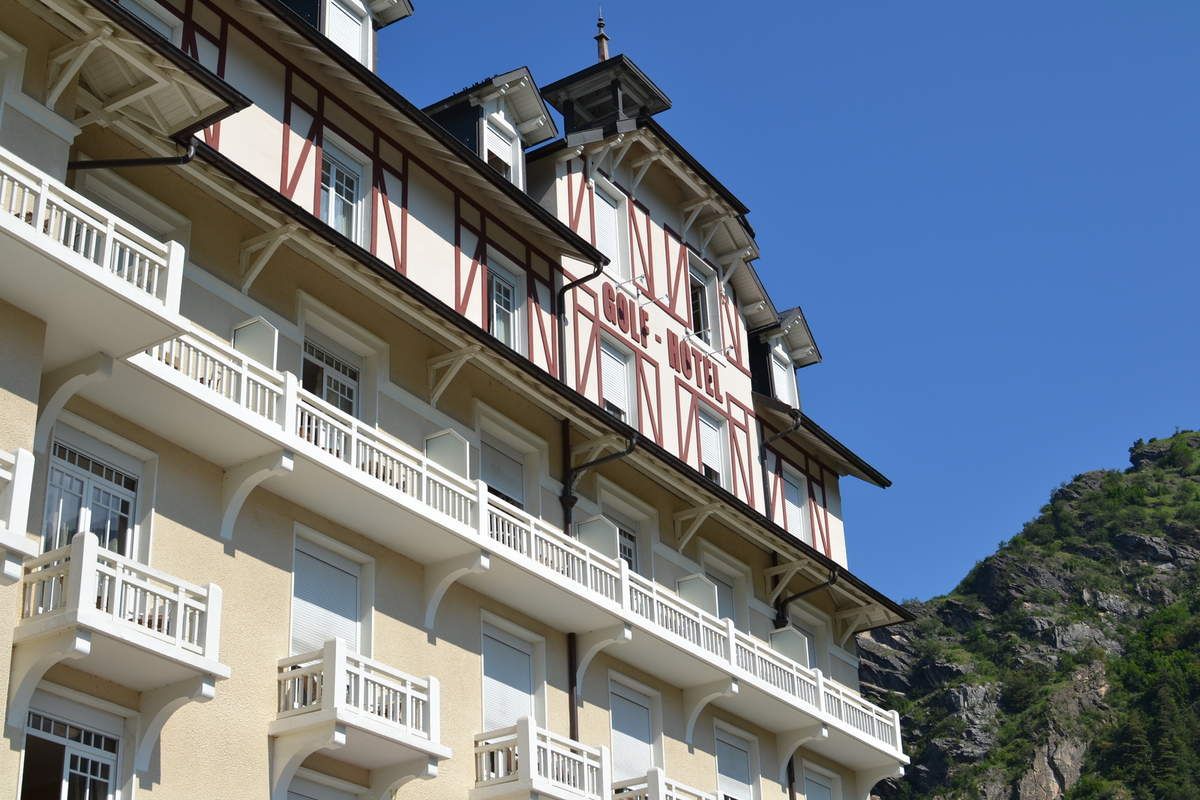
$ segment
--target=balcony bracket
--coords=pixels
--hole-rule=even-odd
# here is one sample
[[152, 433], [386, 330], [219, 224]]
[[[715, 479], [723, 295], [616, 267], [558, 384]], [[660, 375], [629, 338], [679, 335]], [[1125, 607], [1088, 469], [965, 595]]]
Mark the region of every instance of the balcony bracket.
[[852, 798], [860, 798], [864, 800], [869, 800], [872, 795], [872, 790], [880, 781], [892, 778], [898, 779], [904, 776], [906, 770], [901, 766], [894, 764], [855, 773], [854, 780], [857, 791], [848, 795]]
[[359, 800], [393, 800], [397, 791], [403, 786], [414, 780], [430, 780], [438, 776], [438, 763], [436, 758], [429, 757], [422, 759], [408, 761], [389, 767], [379, 768], [371, 771], [369, 790], [359, 795]]
[[739, 691], [739, 682], [737, 678], [726, 678], [709, 683], [687, 688], [683, 693], [683, 708], [686, 720], [686, 733], [685, 740], [690, 749], [693, 745], [695, 728], [701, 713], [708, 704], [720, 698], [736, 696]]
[[294, 454], [287, 450], [280, 450], [248, 461], [225, 471], [222, 487], [222, 517], [220, 531], [220, 538], [227, 542], [232, 540], [236, 521], [243, 505], [252, 490], [268, 478], [291, 473], [294, 467]]
[[60, 662], [87, 656], [91, 651], [91, 636], [90, 632], [73, 627], [59, 633], [22, 642], [15, 647], [12, 655], [7, 716], [5, 722], [7, 735], [14, 739], [22, 733], [25, 727], [27, 712], [35, 690], [49, 669]]
[[[454, 378], [467, 362], [478, 355], [483, 350], [481, 345], [470, 345], [431, 359], [427, 363], [429, 382], [431, 387], [430, 398], [430, 404], [435, 407], [442, 395]], [[441, 370], [445, 370], [439, 379], [437, 373]]]
[[279, 228], [271, 230], [242, 242], [240, 257], [242, 279], [240, 288], [241, 294], [248, 294], [252, 285], [280, 246], [300, 228], [296, 223], [289, 223]]
[[164, 726], [173, 713], [192, 701], [207, 702], [215, 696], [215, 680], [210, 674], [191, 678], [144, 693], [141, 698], [140, 711], [144, 726], [140, 734], [134, 758], [134, 772], [143, 776], [148, 772]]
[[628, 642], [632, 640], [632, 627], [626, 623], [599, 629], [577, 636], [577, 642], [578, 662], [576, 670], [575, 688], [581, 687], [588, 668], [592, 660], [601, 652], [611, 646]]
[[344, 726], [332, 721], [326, 721], [314, 726], [273, 737], [271, 760], [271, 800], [287, 800], [289, 787], [297, 771], [308, 756], [320, 750], [342, 748], [346, 741], [346, 731]]
[[108, 379], [112, 374], [114, 361], [113, 357], [103, 353], [97, 353], [51, 372], [42, 379], [41, 396], [45, 398], [36, 424], [34, 444], [36, 454], [47, 452], [51, 430], [63, 408], [69, 400], [86, 386]]
[[[723, 506], [719, 503], [712, 503], [683, 511], [675, 514], [673, 518], [675, 525], [677, 540], [676, 549], [681, 552], [694, 536], [705, 521]], [[683, 523], [687, 523], [686, 528]]]
[[776, 737], [778, 752], [778, 762], [780, 766], [780, 784], [787, 786], [787, 773], [788, 765], [800, 747], [811, 741], [828, 739], [828, 726], [823, 722], [795, 730], [780, 732]]
[[424, 602], [425, 608], [424, 625], [426, 632], [433, 634], [437, 611], [444, 596], [452, 584], [468, 575], [484, 572], [490, 569], [490, 556], [484, 550], [426, 565], [424, 575]]

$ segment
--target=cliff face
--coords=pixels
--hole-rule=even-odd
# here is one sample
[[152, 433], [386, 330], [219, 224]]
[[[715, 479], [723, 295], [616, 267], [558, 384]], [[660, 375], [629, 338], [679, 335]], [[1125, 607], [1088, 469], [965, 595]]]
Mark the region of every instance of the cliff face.
[[901, 710], [911, 764], [904, 779], [876, 789], [885, 800], [980, 798], [984, 800], [1119, 800], [1197, 800], [1200, 796], [1200, 557], [1200, 434], [1184, 431], [1168, 439], [1136, 443], [1130, 450], [1131, 467], [1126, 471], [1085, 472], [1055, 491], [1038, 516], [993, 555], [980, 562], [949, 595], [909, 605], [919, 619], [909, 626], [875, 632], [860, 639], [863, 691]]

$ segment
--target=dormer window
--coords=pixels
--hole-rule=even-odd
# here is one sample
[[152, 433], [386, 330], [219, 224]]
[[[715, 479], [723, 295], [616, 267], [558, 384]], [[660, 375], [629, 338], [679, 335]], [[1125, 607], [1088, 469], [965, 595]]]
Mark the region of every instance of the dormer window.
[[371, 56], [372, 32], [371, 19], [365, 6], [358, 0], [284, 0], [285, 4], [306, 22], [321, 31], [328, 39], [362, 63], [369, 65], [372, 60]]
[[777, 346], [772, 352], [772, 379], [774, 391], [776, 398], [792, 407], [797, 407], [797, 389], [793, 361]]
[[482, 121], [482, 151], [481, 156], [488, 165], [518, 187], [524, 188], [523, 152], [520, 138], [517, 131], [508, 120], [505, 107], [502, 101], [496, 99], [490, 106], [493, 110], [485, 115]]
[[689, 274], [691, 322], [693, 337], [713, 347], [717, 347], [717, 338], [714, 331], [713, 323], [715, 319], [716, 287], [715, 275], [703, 264], [693, 259]]

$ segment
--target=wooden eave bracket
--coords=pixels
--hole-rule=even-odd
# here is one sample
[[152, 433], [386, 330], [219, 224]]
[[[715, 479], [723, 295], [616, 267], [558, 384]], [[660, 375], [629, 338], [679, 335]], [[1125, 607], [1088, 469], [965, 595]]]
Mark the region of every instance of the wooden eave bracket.
[[286, 240], [297, 232], [299, 225], [293, 222], [243, 241], [239, 257], [241, 267], [242, 279], [240, 287], [241, 294], [248, 294], [250, 288], [277, 250]]
[[768, 577], [776, 577], [777, 581], [770, 594], [770, 602], [774, 603], [780, 598], [789, 582], [796, 576], [805, 565], [804, 561], [797, 560], [767, 568], [763, 573]]
[[658, 152], [654, 152], [644, 157], [631, 163], [631, 167], [638, 170], [635, 175], [631, 183], [631, 189], [636, 190], [652, 165], [663, 158], [662, 154]]
[[[82, 40], [70, 43], [53, 51], [48, 57], [48, 71], [52, 76], [52, 83], [47, 91], [45, 105], [52, 110], [63, 93], [93, 51], [106, 43], [113, 33], [112, 29], [105, 26], [97, 29]], [[57, 74], [53, 71], [58, 68]]]
[[581, 463], [592, 461], [599, 457], [605, 449], [619, 450], [624, 448], [627, 443], [624, 438], [615, 434], [609, 434], [592, 439], [574, 446], [571, 451], [572, 459]]
[[[678, 512], [673, 517], [677, 541], [677, 549], [680, 553], [695, 535], [706, 520], [723, 507], [721, 503], [717, 502]], [[686, 528], [683, 523], [687, 523]]]
[[[478, 356], [482, 351], [482, 345], [473, 344], [430, 359], [427, 363], [431, 406], [436, 407], [441, 396], [461, 369], [472, 359]], [[439, 379], [438, 373], [444, 369]]]
[[838, 646], [844, 648], [848, 641], [859, 629], [863, 623], [870, 622], [873, 615], [870, 607], [858, 607], [836, 612], [833, 616], [835, 625], [838, 630]]

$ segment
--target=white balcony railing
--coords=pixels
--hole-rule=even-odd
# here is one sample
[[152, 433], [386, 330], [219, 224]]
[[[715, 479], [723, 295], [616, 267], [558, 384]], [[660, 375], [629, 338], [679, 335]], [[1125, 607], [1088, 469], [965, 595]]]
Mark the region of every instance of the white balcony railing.
[[101, 548], [95, 535], [86, 531], [76, 535], [71, 544], [26, 561], [23, 568], [20, 611], [22, 620], [47, 621], [60, 614], [73, 613], [81, 623], [93, 625], [115, 635], [125, 631], [149, 637], [182, 652], [195, 654], [217, 662], [219, 655], [220, 588], [213, 584], [202, 588]]
[[320, 650], [283, 659], [279, 662], [277, 675], [278, 717], [282, 719], [323, 710], [336, 715], [340, 711], [349, 711], [383, 727], [393, 736], [437, 742], [440, 738], [438, 722], [439, 689], [436, 677], [419, 678], [408, 675], [380, 662], [352, 652], [343, 641], [332, 639]]
[[717, 800], [713, 794], [698, 790], [668, 779], [661, 769], [653, 768], [646, 776], [620, 781], [613, 784], [612, 800]]
[[177, 308], [182, 269], [171, 270], [170, 244], [156, 240], [60, 183], [5, 149], [0, 148], [0, 214], [11, 216], [28, 225], [32, 230], [75, 253], [126, 284], [162, 302], [169, 308]]
[[720, 664], [740, 678], [751, 679], [795, 705], [828, 718], [895, 752], [900, 752], [899, 716], [872, 704], [813, 669], [788, 658], [764, 642], [736, 629], [731, 621], [722, 619], [688, 602], [667, 587], [629, 571], [624, 561], [608, 557], [486, 490], [482, 482], [465, 479], [436, 464], [408, 444], [364, 423], [298, 388], [295, 377], [256, 365], [226, 346], [191, 334], [148, 351], [149, 356], [192, 382], [258, 415], [297, 450], [313, 449], [348, 465], [357, 474], [391, 488], [438, 514], [475, 530], [477, 536], [537, 569], [551, 573], [558, 582], [618, 613], [623, 613], [679, 642], [682, 647]]
[[536, 791], [557, 793], [561, 792], [594, 800], [608, 800], [611, 793], [610, 767], [607, 748], [586, 746], [533, 725], [528, 718], [523, 718], [514, 726], [478, 734], [475, 739], [476, 788], [512, 783]]
[[16, 534], [25, 534], [34, 460], [33, 454], [26, 450], [19, 450], [15, 452], [0, 451], [0, 531], [7, 530]]

